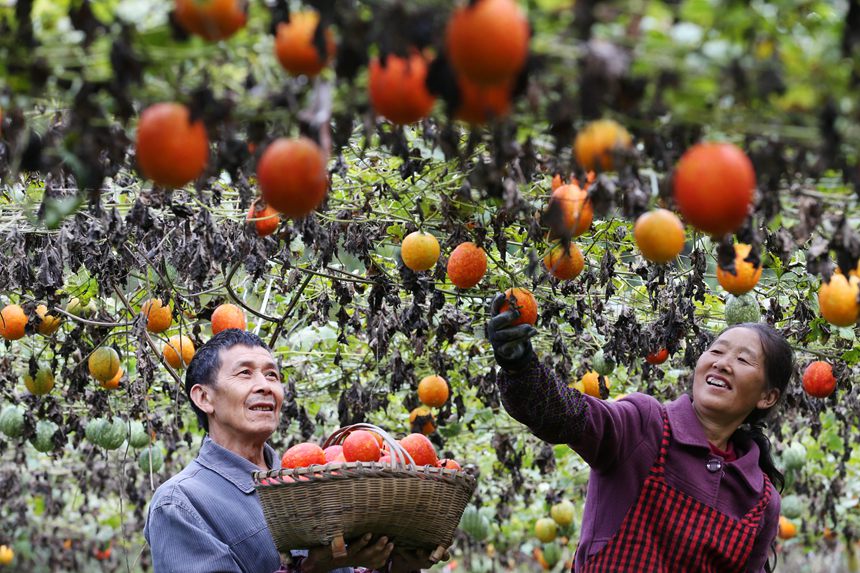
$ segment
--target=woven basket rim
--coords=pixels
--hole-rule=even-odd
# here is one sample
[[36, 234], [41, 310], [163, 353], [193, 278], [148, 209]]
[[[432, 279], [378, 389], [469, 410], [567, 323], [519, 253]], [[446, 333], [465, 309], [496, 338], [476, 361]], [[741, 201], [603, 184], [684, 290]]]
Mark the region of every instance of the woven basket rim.
[[[274, 485], [282, 485], [305, 484], [316, 481], [327, 481], [333, 479], [359, 479], [363, 477], [379, 477], [387, 473], [401, 477], [425, 477], [463, 480], [471, 486], [477, 486], [477, 480], [473, 475], [465, 471], [431, 466], [395, 465], [378, 462], [332, 462], [324, 465], [315, 465], [299, 468], [284, 468], [275, 470], [259, 471], [253, 472], [252, 476], [255, 487], [270, 487]], [[277, 483], [264, 483], [264, 480], [275, 479]], [[302, 478], [284, 482], [281, 478], [295, 478]]]

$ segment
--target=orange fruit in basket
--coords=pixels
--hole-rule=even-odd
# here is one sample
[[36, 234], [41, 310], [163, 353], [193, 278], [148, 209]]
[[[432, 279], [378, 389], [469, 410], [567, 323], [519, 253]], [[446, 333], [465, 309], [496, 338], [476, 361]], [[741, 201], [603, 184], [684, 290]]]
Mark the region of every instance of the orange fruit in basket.
[[399, 441], [400, 445], [411, 455], [417, 467], [422, 467], [426, 465], [435, 466], [438, 461], [438, 457], [433, 445], [425, 435], [418, 433], [412, 433]]
[[424, 405], [431, 407], [441, 407], [448, 400], [449, 394], [449, 388], [445, 379], [437, 375], [430, 375], [422, 379], [419, 383], [417, 391], [419, 399]]
[[327, 463], [324, 451], [317, 444], [305, 442], [293, 446], [284, 453], [281, 460], [281, 467], [291, 469], [305, 467], [316, 464], [323, 465]]
[[350, 433], [343, 442], [343, 447], [342, 452], [347, 462], [375, 462], [379, 460], [380, 456], [380, 446], [378, 441], [374, 434], [365, 430], [357, 430]]
[[343, 445], [333, 445], [328, 447], [323, 450], [326, 462], [328, 463], [336, 461], [337, 457], [342, 455], [343, 451]]
[[452, 459], [446, 459], [442, 459], [437, 462], [437, 467], [445, 469], [450, 469], [459, 471], [462, 469], [460, 464], [456, 461]]

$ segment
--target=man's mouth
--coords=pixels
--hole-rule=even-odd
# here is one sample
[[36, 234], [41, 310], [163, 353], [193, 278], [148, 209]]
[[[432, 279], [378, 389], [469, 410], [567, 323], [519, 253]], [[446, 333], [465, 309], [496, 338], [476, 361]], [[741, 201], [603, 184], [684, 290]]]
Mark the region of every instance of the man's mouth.
[[720, 388], [731, 390], [732, 388], [726, 379], [720, 376], [712, 375], [708, 375], [705, 379], [705, 381], [708, 385]]
[[274, 405], [269, 403], [265, 403], [261, 404], [256, 404], [248, 408], [252, 411], [273, 412], [274, 410]]

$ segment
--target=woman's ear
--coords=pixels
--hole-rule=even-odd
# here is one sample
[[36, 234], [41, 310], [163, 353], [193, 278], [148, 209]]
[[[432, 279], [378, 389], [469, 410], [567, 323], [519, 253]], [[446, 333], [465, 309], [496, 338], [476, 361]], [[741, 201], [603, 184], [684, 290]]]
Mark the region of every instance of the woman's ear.
[[756, 408], [764, 410], [771, 408], [779, 399], [780, 395], [780, 391], [774, 387], [763, 392], [760, 400], [756, 403]]
[[212, 414], [214, 411], [213, 392], [213, 388], [209, 386], [200, 384], [195, 384], [190, 391], [190, 397], [194, 404], [202, 411], [207, 414]]

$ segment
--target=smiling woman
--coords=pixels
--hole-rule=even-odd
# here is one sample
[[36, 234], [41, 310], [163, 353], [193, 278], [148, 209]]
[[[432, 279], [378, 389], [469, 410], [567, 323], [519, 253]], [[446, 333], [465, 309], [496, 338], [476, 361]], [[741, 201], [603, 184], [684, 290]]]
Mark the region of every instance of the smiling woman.
[[771, 459], [769, 441], [762, 431], [764, 422], [784, 394], [793, 370], [793, 352], [785, 340], [769, 326], [757, 323], [738, 324], [722, 332], [698, 359], [693, 375], [692, 391], [664, 405], [646, 394], [635, 393], [610, 403], [569, 388], [537, 358], [528, 340], [537, 332], [532, 325], [513, 325], [517, 311], [500, 312], [502, 298], [495, 299], [487, 332], [502, 370], [498, 377], [503, 404], [510, 414], [547, 442], [569, 444], [592, 468], [574, 571], [660, 570], [679, 571], [773, 571], [767, 555], [777, 533], [780, 503], [779, 492], [784, 480]]

